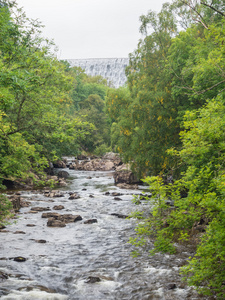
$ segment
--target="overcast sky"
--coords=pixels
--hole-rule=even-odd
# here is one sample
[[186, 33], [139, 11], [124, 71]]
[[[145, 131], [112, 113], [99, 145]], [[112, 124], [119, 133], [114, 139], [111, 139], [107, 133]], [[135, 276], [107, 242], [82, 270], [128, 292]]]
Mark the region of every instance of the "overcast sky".
[[45, 25], [43, 32], [44, 37], [50, 38], [54, 40], [59, 49], [58, 58], [63, 59], [100, 58], [128, 57], [128, 54], [134, 51], [141, 36], [139, 33], [140, 24], [139, 19], [140, 15], [145, 14], [150, 10], [159, 12], [163, 4], [167, 0], [17, 0], [18, 5], [23, 8], [29, 18], [38, 19]]

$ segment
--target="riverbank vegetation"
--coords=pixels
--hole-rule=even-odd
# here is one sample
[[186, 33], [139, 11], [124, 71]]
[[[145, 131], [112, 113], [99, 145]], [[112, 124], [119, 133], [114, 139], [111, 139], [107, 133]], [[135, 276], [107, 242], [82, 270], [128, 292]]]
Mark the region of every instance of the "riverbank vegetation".
[[[92, 152], [104, 142], [107, 147], [109, 126], [104, 113], [104, 100], [107, 88], [106, 80], [99, 77], [89, 77], [79, 68], [70, 68], [67, 62], [57, 60], [56, 56], [52, 51], [53, 43], [41, 36], [41, 26], [37, 21], [29, 20], [22, 11], [17, 9], [14, 1], [0, 1], [0, 63], [1, 67], [0, 76], [0, 120], [1, 124], [0, 139], [0, 179], [24, 179], [28, 176], [33, 176], [33, 180], [41, 179], [49, 162], [55, 160], [63, 155], [71, 154], [75, 155], [84, 150]], [[34, 174], [40, 177], [35, 178]]]
[[112, 120], [112, 141], [125, 161], [132, 162], [133, 166], [153, 194], [150, 204], [154, 201], [154, 208], [149, 217], [143, 220], [137, 227], [137, 237], [130, 242], [141, 247], [154, 237], [154, 252], [160, 251], [176, 253], [176, 243], [196, 243], [196, 253], [181, 270], [188, 284], [196, 286], [200, 293], [216, 296], [217, 299], [224, 299], [225, 291], [225, 150], [224, 137], [225, 113], [225, 12], [224, 1], [219, 0], [209, 1], [199, 1], [179, 0], [169, 4], [164, 4], [161, 12], [157, 14], [151, 11], [146, 15], [141, 17], [141, 31], [145, 36], [139, 43], [136, 51], [130, 55], [130, 62], [127, 71], [128, 83], [126, 88], [109, 91], [107, 101], [108, 112]]
[[[129, 162], [139, 178], [148, 186], [153, 195], [150, 200], [149, 217], [142, 219], [136, 229], [138, 236], [130, 241], [141, 248], [148, 243], [149, 239], [154, 240], [154, 247], [152, 253], [159, 251], [175, 253], [177, 243], [187, 244], [193, 242], [196, 246], [196, 253], [182, 269], [182, 274], [188, 283], [197, 287], [201, 293], [223, 299], [225, 292], [225, 138], [225, 18], [224, 1], [220, 0], [207, 1], [183, 0], [175, 0], [170, 4], [166, 3], [158, 14], [152, 11], [140, 18], [143, 37], [136, 49], [131, 55], [127, 69], [127, 85], [118, 89], [109, 88], [104, 78], [87, 76], [81, 68], [71, 68], [66, 61], [59, 61], [52, 50], [55, 44], [41, 36], [41, 25], [37, 21], [29, 20], [21, 10], [17, 10], [13, 0], [0, 1], [0, 183], [2, 188], [5, 180], [31, 180], [39, 185], [44, 182], [46, 166], [63, 155], [76, 155], [82, 152], [101, 154], [111, 149], [120, 154], [124, 162]], [[1, 195], [0, 200], [0, 223], [4, 218], [10, 209], [10, 203]]]
[[[77, 155], [83, 151], [101, 154], [101, 152], [108, 149], [110, 143], [109, 138], [110, 126], [104, 110], [105, 104], [104, 100], [108, 88], [106, 80], [99, 76], [93, 77], [87, 76], [82, 69], [76, 67], [70, 68], [66, 61], [59, 61], [54, 50], [54, 43], [42, 36], [42, 25], [37, 21], [29, 19], [22, 10], [18, 8], [15, 1], [5, 0], [0, 2], [0, 188], [3, 189], [6, 182], [24, 182], [28, 180], [37, 185], [46, 184], [46, 168], [53, 162], [65, 155]], [[0, 221], [2, 221], [9, 210], [10, 204], [3, 195], [0, 199]]]

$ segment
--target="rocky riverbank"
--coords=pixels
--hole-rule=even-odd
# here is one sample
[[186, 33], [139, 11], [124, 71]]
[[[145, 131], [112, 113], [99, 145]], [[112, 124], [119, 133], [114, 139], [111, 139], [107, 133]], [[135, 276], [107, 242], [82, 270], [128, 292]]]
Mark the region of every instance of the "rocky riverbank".
[[[84, 157], [79, 157], [72, 162], [68, 165], [69, 169], [75, 170], [92, 171], [114, 171], [114, 177], [115, 185], [117, 185], [121, 188], [130, 189], [137, 189], [139, 184], [141, 183], [133, 172], [128, 164], [124, 164], [120, 158], [119, 154], [113, 153], [107, 153], [101, 158]], [[65, 165], [66, 167], [66, 162]]]

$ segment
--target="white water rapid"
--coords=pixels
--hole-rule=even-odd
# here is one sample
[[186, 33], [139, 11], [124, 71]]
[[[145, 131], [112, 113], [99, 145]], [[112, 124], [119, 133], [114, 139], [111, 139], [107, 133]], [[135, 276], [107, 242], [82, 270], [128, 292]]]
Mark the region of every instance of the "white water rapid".
[[[112, 172], [95, 172], [68, 170], [70, 175], [68, 187], [60, 188], [60, 197], [46, 196], [46, 190], [40, 191], [21, 191], [21, 196], [26, 200], [31, 202], [30, 206], [21, 208], [17, 220], [0, 232], [1, 243], [0, 248], [0, 296], [1, 300], [93, 300], [183, 300], [187, 299], [196, 300], [201, 299], [192, 288], [187, 288], [181, 281], [179, 274], [179, 268], [190, 255], [189, 250], [185, 249], [174, 255], [157, 254], [153, 257], [149, 256], [147, 250], [142, 257], [132, 258], [131, 253], [133, 246], [128, 243], [129, 237], [134, 236], [135, 219], [118, 218], [118, 214], [126, 215], [138, 208], [132, 201], [132, 193], [141, 193], [141, 190], [122, 190], [115, 186]], [[82, 220], [72, 223], [68, 223], [65, 227], [59, 228], [47, 227], [47, 219], [41, 217], [43, 212], [30, 213], [31, 207], [43, 207], [52, 212], [58, 213], [80, 215]], [[69, 195], [74, 192], [78, 193], [80, 198], [71, 200]], [[85, 220], [97, 219], [97, 223], [85, 224]], [[55, 205], [62, 205], [65, 207], [60, 211], [54, 209]], [[15, 261], [14, 257], [25, 257], [26, 261]], [[143, 201], [140, 205], [140, 209], [148, 208]], [[115, 197], [115, 193], [120, 193], [119, 197]]]

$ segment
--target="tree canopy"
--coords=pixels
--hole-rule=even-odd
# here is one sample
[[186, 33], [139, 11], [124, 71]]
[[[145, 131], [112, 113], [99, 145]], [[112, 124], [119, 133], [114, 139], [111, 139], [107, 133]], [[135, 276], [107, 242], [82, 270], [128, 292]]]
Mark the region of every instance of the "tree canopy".
[[[104, 109], [104, 99], [107, 87], [105, 82], [101, 77], [89, 78], [80, 68], [72, 68], [65, 62], [59, 61], [52, 51], [53, 42], [42, 37], [41, 32], [42, 25], [35, 21], [28, 19], [23, 11], [19, 9], [14, 1], [2, 1], [0, 8], [0, 134], [0, 180], [7, 179], [25, 178], [33, 172], [43, 176], [43, 171], [48, 162], [65, 155], [75, 155], [81, 152], [88, 136], [93, 139], [93, 132], [100, 131], [100, 125], [96, 124], [94, 118], [84, 116], [91, 107], [96, 109], [98, 114], [103, 114], [97, 121], [105, 120]], [[99, 144], [105, 142], [104, 137]], [[82, 106], [83, 112], [78, 113]], [[100, 138], [102, 133], [98, 133]]]
[[[152, 12], [140, 17], [141, 25], [140, 30], [144, 36], [131, 56], [126, 73], [128, 78], [126, 89], [107, 92], [107, 110], [112, 121], [112, 143], [126, 161], [131, 163], [139, 176], [153, 193], [150, 207], [154, 206], [149, 218], [143, 219], [136, 229], [138, 236], [130, 241], [140, 247], [154, 237], [154, 251], [176, 252], [175, 242], [183, 243], [192, 242], [194, 237], [198, 240], [196, 254], [182, 270], [188, 283], [197, 287], [200, 292], [206, 295], [215, 295], [219, 300], [224, 298], [225, 241], [224, 232], [224, 171], [224, 143], [225, 71], [225, 13], [224, 1], [220, 0], [209, 1], [177, 0], [171, 4], [165, 3], [159, 13]], [[172, 201], [172, 209], [167, 205]]]

